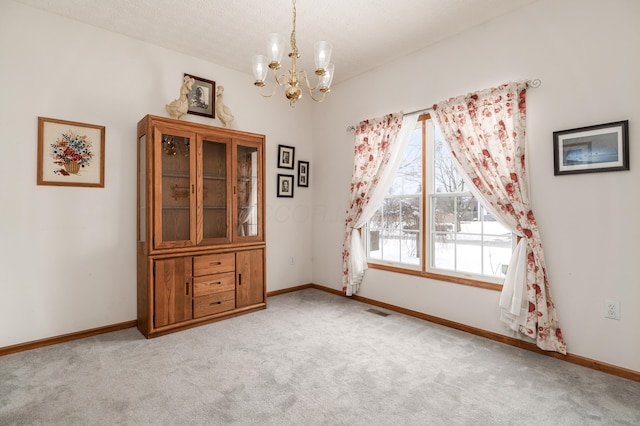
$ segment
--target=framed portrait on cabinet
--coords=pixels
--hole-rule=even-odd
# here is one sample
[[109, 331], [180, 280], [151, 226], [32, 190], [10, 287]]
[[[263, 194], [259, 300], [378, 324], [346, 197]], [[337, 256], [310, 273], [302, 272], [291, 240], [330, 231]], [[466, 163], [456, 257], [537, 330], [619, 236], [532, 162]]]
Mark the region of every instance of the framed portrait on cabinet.
[[215, 81], [210, 80], [184, 73], [184, 76], [193, 78], [195, 82], [192, 86], [190, 91], [187, 95], [188, 105], [187, 113], [211, 118], [215, 118], [215, 107], [216, 85]]

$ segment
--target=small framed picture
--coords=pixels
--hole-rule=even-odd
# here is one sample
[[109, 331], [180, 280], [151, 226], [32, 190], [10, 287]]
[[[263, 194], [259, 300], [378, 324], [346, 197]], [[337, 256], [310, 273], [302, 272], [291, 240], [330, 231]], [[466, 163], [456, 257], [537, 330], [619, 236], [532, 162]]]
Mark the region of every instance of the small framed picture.
[[298, 161], [298, 186], [301, 187], [308, 187], [309, 185], [309, 162], [307, 161]]
[[187, 95], [188, 103], [188, 113], [212, 118], [215, 118], [215, 106], [216, 82], [185, 73], [184, 76], [192, 77], [195, 81]]
[[629, 170], [628, 120], [561, 131], [553, 132], [554, 154], [554, 175]]
[[278, 168], [294, 169], [294, 164], [295, 148], [291, 146], [282, 145], [278, 145]]
[[38, 147], [37, 170], [37, 185], [104, 187], [105, 126], [68, 121], [42, 117], [38, 117]]
[[288, 197], [292, 198], [294, 191], [294, 175], [277, 174], [277, 197]]

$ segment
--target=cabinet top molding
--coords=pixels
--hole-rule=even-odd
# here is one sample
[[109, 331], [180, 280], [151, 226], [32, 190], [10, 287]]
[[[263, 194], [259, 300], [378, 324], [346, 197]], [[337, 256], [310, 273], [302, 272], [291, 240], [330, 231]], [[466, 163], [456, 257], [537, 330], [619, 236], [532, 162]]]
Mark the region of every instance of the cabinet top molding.
[[[249, 137], [259, 137], [265, 139], [265, 135], [263, 134], [239, 130], [199, 123], [192, 122], [149, 114], [139, 121], [138, 126], [143, 125], [144, 122], [151, 123], [153, 122], [158, 123], [162, 123], [168, 126], [177, 126], [181, 128], [187, 126], [195, 131], [205, 131], [215, 129], [216, 133], [221, 133], [238, 136], [245, 135]], [[137, 131], [140, 133], [140, 126]]]

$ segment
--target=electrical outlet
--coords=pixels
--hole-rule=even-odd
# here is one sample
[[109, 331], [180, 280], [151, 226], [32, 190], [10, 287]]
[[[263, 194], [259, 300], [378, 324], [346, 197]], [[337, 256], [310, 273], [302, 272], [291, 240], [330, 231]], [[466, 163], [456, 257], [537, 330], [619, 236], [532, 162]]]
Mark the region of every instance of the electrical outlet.
[[609, 318], [613, 319], [620, 320], [620, 303], [617, 301], [606, 300], [605, 303], [605, 315], [604, 313], [605, 318]]

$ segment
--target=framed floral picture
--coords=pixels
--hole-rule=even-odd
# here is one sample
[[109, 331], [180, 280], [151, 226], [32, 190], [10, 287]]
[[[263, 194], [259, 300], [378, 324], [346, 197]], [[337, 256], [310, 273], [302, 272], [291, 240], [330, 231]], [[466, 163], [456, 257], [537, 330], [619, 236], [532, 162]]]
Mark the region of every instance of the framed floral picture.
[[104, 170], [105, 130], [104, 126], [88, 124], [42, 117], [38, 117], [38, 138], [37, 185], [104, 187]]
[[216, 83], [213, 81], [184, 73], [184, 75], [193, 78], [194, 82], [189, 93], [187, 94], [188, 104], [188, 108], [187, 113], [197, 115], [213, 118], [215, 118], [215, 105]]
[[294, 165], [295, 163], [294, 159], [295, 155], [295, 147], [283, 145], [278, 145], [278, 168], [290, 169], [294, 169]]

